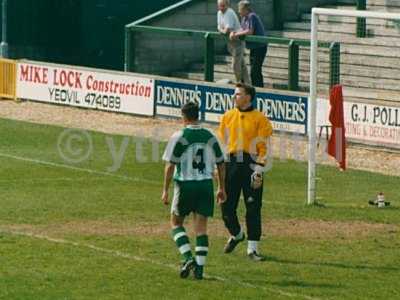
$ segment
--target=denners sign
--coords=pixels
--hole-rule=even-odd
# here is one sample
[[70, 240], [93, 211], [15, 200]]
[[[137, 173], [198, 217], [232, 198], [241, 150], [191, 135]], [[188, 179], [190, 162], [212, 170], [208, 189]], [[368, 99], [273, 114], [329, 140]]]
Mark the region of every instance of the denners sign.
[[18, 63], [17, 70], [17, 97], [23, 99], [80, 107], [135, 114], [152, 116], [154, 112], [154, 80], [146, 78], [136, 77], [123, 75], [116, 73], [52, 65], [45, 65], [26, 62], [28, 63]]
[[308, 98], [306, 97], [288, 95], [268, 93], [257, 93], [257, 106], [259, 110], [265, 113], [272, 122], [275, 130], [300, 133], [305, 134], [307, 131], [308, 113]]
[[197, 103], [201, 108], [202, 104], [202, 91], [200, 90], [198, 85], [178, 83], [172, 82], [162, 81], [156, 80], [156, 93], [155, 98], [156, 110], [156, 114], [164, 116], [175, 117], [180, 117], [181, 115], [180, 109], [182, 105], [188, 102], [193, 102]]
[[[218, 122], [221, 115], [226, 111], [234, 107], [234, 101], [233, 96], [234, 92], [234, 88], [222, 88], [206, 85], [196, 85], [192, 84], [168, 81], [162, 81], [156, 80], [156, 113], [159, 115], [173, 117], [180, 117], [180, 107], [185, 103], [191, 101], [198, 103], [201, 109], [201, 120], [209, 122]], [[307, 129], [307, 98], [301, 96], [259, 92], [256, 96], [255, 106], [267, 116], [272, 122], [275, 130], [300, 133], [305, 134]]]

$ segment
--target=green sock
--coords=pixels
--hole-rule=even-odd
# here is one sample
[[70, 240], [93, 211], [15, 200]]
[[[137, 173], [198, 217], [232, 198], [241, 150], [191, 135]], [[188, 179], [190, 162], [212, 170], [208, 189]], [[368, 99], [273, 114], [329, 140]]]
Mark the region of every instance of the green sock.
[[196, 249], [195, 247], [196, 255], [196, 261], [198, 265], [202, 267], [205, 265], [206, 261], [206, 257], [208, 253], [208, 248], [209, 244], [208, 239], [208, 235], [200, 235], [202, 236], [197, 236], [196, 241]]
[[176, 244], [181, 255], [187, 260], [191, 259], [193, 257], [191, 251], [189, 239], [187, 235], [184, 227], [177, 227], [172, 230], [172, 236]]

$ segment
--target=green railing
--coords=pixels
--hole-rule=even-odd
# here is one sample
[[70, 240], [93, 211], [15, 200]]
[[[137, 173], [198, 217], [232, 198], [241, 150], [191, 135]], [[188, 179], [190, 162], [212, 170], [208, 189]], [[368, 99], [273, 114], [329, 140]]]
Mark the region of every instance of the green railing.
[[[366, 22], [366, 18], [357, 18], [356, 29], [356, 36], [362, 38], [366, 37], [367, 35], [367, 29]], [[357, 10], [366, 10], [367, 8], [367, 0], [357, 0]]]
[[[195, 30], [187, 30], [183, 29], [158, 27], [130, 24], [125, 27], [125, 71], [135, 71], [133, 66], [135, 51], [134, 37], [135, 33], [149, 33], [168, 36], [195, 38], [203, 39], [205, 44], [204, 59], [205, 70], [204, 71], [204, 81], [214, 81], [215, 47], [215, 39], [226, 39], [226, 36], [216, 32], [211, 32]], [[301, 40], [270, 36], [266, 37], [256, 36], [246, 36], [245, 40], [247, 41], [268, 44], [288, 45], [288, 57], [289, 61], [288, 68], [288, 89], [295, 91], [299, 90], [299, 47], [310, 47], [310, 40]], [[336, 42], [319, 42], [319, 47], [325, 48], [329, 48], [330, 66], [330, 86], [340, 83], [340, 44]]]

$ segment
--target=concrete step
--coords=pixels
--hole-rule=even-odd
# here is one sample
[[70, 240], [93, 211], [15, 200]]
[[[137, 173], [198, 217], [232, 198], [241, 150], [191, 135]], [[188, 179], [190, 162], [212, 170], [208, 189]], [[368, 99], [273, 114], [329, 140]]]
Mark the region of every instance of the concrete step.
[[[381, 67], [399, 70], [400, 68], [400, 60], [393, 51], [392, 49], [383, 49], [386, 51], [379, 54], [378, 50], [373, 47], [371, 48], [364, 46], [360, 47], [356, 46], [342, 45], [341, 56], [341, 64], [351, 64], [363, 66]], [[288, 58], [288, 52], [287, 47], [274, 45], [270, 44], [268, 52], [268, 57], [275, 57]], [[310, 53], [310, 49], [305, 47], [300, 47], [300, 51], [299, 56], [300, 60], [309, 60]], [[329, 62], [328, 50], [325, 48], [319, 48], [319, 61]], [[386, 57], [382, 55], [387, 55]]]
[[[319, 18], [320, 24], [332, 24], [334, 25], [338, 23], [347, 24], [354, 24], [354, 27], [355, 26], [357, 18], [352, 17], [332, 16], [321, 15]], [[382, 19], [377, 19], [367, 18], [366, 21], [367, 26], [373, 28], [382, 26], [386, 28], [395, 28], [395, 26], [393, 22]], [[301, 16], [301, 20], [305, 22], [311, 22], [311, 15], [310, 13], [306, 13]]]
[[[279, 58], [269, 59], [267, 58], [263, 66], [263, 70], [276, 69], [284, 70], [284, 72], [288, 73], [288, 60], [284, 58]], [[227, 63], [218, 63], [214, 65], [215, 70], [220, 70], [218, 69], [223, 68], [228, 71], [225, 72], [233, 72], [229, 59]], [[299, 66], [299, 71], [309, 72], [310, 67], [309, 62], [305, 61], [300, 61]], [[329, 63], [319, 63], [319, 72], [324, 73], [329, 73]], [[196, 71], [204, 71], [204, 65], [205, 64], [201, 63], [191, 65], [191, 70]], [[247, 64], [247, 65], [249, 69], [249, 65]]]
[[[268, 69], [273, 68], [286, 70], [287, 73], [288, 71], [288, 60], [283, 58], [276, 58], [274, 59], [266, 59], [263, 66], [264, 69]], [[225, 63], [217, 63], [214, 65], [214, 69], [217, 70], [223, 68], [229, 72], [233, 72], [232, 67], [230, 61], [229, 61]], [[195, 71], [204, 71], [204, 64], [202, 63], [196, 63], [191, 65], [190, 70]], [[320, 66], [321, 72], [324, 72], [329, 69], [322, 69], [324, 68], [328, 68], [328, 64], [325, 64]], [[302, 70], [306, 71], [308, 67], [300, 67], [300, 70]], [[249, 64], [247, 63], [248, 68], [250, 68]]]
[[[174, 72], [171, 76], [179, 78], [187, 79], [192, 80], [200, 81], [204, 81], [204, 74], [201, 72], [196, 72], [190, 71], [192, 72]], [[226, 74], [226, 77], [224, 74], [226, 73], [215, 73], [214, 76], [214, 80], [215, 82], [222, 79], [229, 79], [233, 81], [234, 81], [234, 76], [231, 74]]]
[[[400, 93], [395, 91], [385, 91], [373, 89], [364, 89], [360, 88], [348, 87], [344, 86], [343, 89], [344, 101], [364, 102], [373, 104], [382, 103], [388, 104], [393, 103], [399, 104], [400, 100]], [[283, 80], [267, 78], [265, 81], [268, 86], [285, 90], [288, 88], [287, 83]], [[329, 84], [319, 83], [318, 88], [318, 93], [319, 97], [329, 98]], [[308, 90], [309, 82], [299, 81], [299, 88], [301, 91], [308, 92], [309, 88]]]
[[[367, 73], [364, 73], [364, 76], [355, 76], [347, 74], [341, 74], [341, 83], [345, 86], [350, 87], [372, 89], [376, 89], [396, 91], [400, 92], [400, 79], [383, 79], [371, 77], [366, 77]], [[288, 71], [284, 69], [272, 68], [264, 68], [263, 73], [266, 78], [271, 78], [287, 80], [288, 78]], [[318, 77], [319, 82], [329, 84], [329, 73], [325, 72], [319, 72]], [[299, 81], [309, 82], [309, 71], [300, 71], [299, 74]], [[222, 67], [215, 70], [223, 73], [227, 73], [231, 72], [230, 68]]]
[[400, 8], [400, 2], [397, 0], [368, 0], [367, 3], [367, 7], [370, 6], [379, 6], [391, 8], [391, 7], [395, 7]]
[[[388, 6], [373, 4], [369, 1], [371, 0], [367, 0], [367, 10], [375, 11], [394, 12], [398, 12], [400, 11], [400, 7], [398, 6]], [[328, 5], [326, 6], [323, 7], [325, 8], [337, 9], [342, 10], [357, 10], [357, 7], [354, 5], [351, 6], [347, 5]], [[394, 1], [398, 1], [396, 0], [391, 0]]]
[[[264, 80], [264, 84], [266, 88], [270, 88], [286, 90], [288, 89], [288, 85], [287, 80], [278, 79], [269, 77], [265, 77]], [[179, 78], [181, 78], [193, 80], [203, 81], [203, 77], [202, 73], [198, 72], [181, 72], [177, 73], [172, 74]], [[220, 72], [222, 73], [215, 73], [214, 80], [216, 82], [220, 80], [230, 80], [234, 83], [235, 79], [232, 73], [226, 73]], [[302, 86], [300, 91], [307, 91], [308, 88]], [[325, 92], [325, 87], [321, 91]]]
[[382, 90], [368, 89], [346, 88], [345, 86], [344, 91], [344, 96], [347, 97], [356, 98], [364, 100], [368, 100], [371, 102], [376, 104], [376, 101], [394, 102], [399, 103], [400, 101], [400, 93], [398, 92], [384, 91]]
[[349, 54], [364, 55], [370, 57], [380, 57], [382, 60], [388, 58], [394, 58], [394, 67], [399, 69], [400, 65], [400, 51], [396, 51], [398, 47], [385, 47], [373, 46], [375, 47], [364, 45], [366, 46], [361, 46], [347, 45], [345, 44], [341, 46], [341, 54]]
[[[392, 91], [398, 91], [400, 96], [400, 80], [390, 79], [378, 79], [371, 77], [366, 77], [354, 76], [346, 74], [342, 74], [340, 81], [343, 86], [350, 87], [366, 89], [372, 89]], [[287, 71], [280, 69], [267, 69], [264, 75], [271, 78], [288, 79]], [[329, 84], [329, 74], [320, 72], [318, 76], [319, 83]], [[305, 71], [299, 73], [299, 81], [309, 82], [309, 72], [303, 72]]]
[[[392, 103], [397, 105], [400, 101], [400, 94], [397, 92], [390, 92], [378, 90], [371, 89], [367, 89], [353, 88], [344, 86], [343, 90], [344, 100], [354, 102], [361, 102], [375, 104], [375, 105], [379, 103], [389, 105]], [[267, 79], [265, 83], [267, 87], [280, 89], [287, 90], [288, 88], [287, 82], [281, 80], [271, 79]], [[326, 84], [319, 84], [318, 89], [318, 96], [320, 97], [329, 98], [329, 86]], [[309, 92], [308, 86], [308, 82], [299, 82], [299, 90], [305, 92]]]
[[[389, 50], [389, 54], [390, 53], [394, 54], [393, 47], [400, 47], [400, 33], [399, 38], [387, 37], [365, 38], [358, 38], [353, 34], [346, 34], [330, 32], [319, 32], [318, 37], [320, 41], [333, 42], [340, 42], [344, 45], [367, 46], [371, 52], [379, 53], [381, 51], [385, 51]], [[292, 39], [310, 39], [310, 31], [284, 30], [286, 31], [269, 31], [270, 36], [291, 38]], [[396, 57], [400, 57], [400, 52], [396, 50], [397, 54]]]
[[[344, 86], [343, 93], [346, 101], [366, 102], [375, 104], [380, 103], [400, 103], [400, 92], [396, 91], [390, 91], [371, 89], [348, 87]], [[288, 89], [287, 80], [271, 78], [264, 78], [265, 83], [265, 87], [286, 90]], [[180, 72], [173, 75], [177, 77], [194, 80], [203, 81], [203, 74], [199, 72]], [[328, 90], [329, 92], [329, 85], [325, 83], [319, 83], [318, 88], [319, 97], [329, 97]], [[215, 81], [226, 79], [234, 80], [234, 76], [230, 73], [215, 73]], [[309, 83], [308, 81], [300, 81], [299, 84], [300, 91], [307, 92]]]
[[[288, 48], [286, 47], [277, 47], [270, 45], [269, 46], [267, 56], [268, 57], [283, 57], [288, 58]], [[329, 50], [326, 48], [319, 48], [319, 52], [318, 53], [320, 57], [324, 57], [328, 58], [329, 56]], [[300, 47], [299, 52], [299, 57], [301, 57], [306, 53], [309, 57], [310, 53], [310, 49], [307, 47]]]
[[[396, 80], [400, 80], [400, 70], [393, 70], [393, 69], [381, 66], [379, 61], [377, 61], [377, 66], [370, 66], [370, 63], [366, 66], [353, 64], [342, 63], [340, 67], [341, 75], [346, 75], [364, 77], [372, 77], [376, 80], [392, 79]], [[267, 57], [264, 63], [264, 69], [272, 68], [283, 69], [287, 72], [288, 66], [288, 60], [286, 56], [284, 57]], [[232, 58], [229, 56], [220, 56], [217, 60], [216, 66], [221, 64], [225, 66], [231, 71], [231, 66]], [[319, 61], [318, 68], [320, 73], [330, 73], [330, 65], [327, 59], [326, 61]], [[310, 68], [309, 58], [300, 58], [299, 65], [299, 70], [308, 72]], [[203, 62], [198, 64], [194, 64], [191, 69], [197, 71], [204, 70], [204, 66]]]
[[[348, 23], [337, 23], [331, 24], [325, 23], [321, 23], [318, 27], [318, 32], [331, 33], [341, 33], [350, 35], [355, 38], [356, 32], [356, 25]], [[400, 30], [399, 30], [393, 26], [392, 28], [387, 28], [383, 26], [369, 25], [371, 26], [367, 26], [369, 36], [378, 37], [392, 37], [396, 38], [400, 40]], [[286, 30], [307, 31], [311, 31], [311, 24], [308, 22], [288, 22], [284, 24], [284, 29]]]
[[[386, 1], [391, 4], [385, 5], [385, 0], [381, 0], [381, 2], [380, 2], [376, 0], [367, 0], [367, 10], [377, 9], [381, 11], [389, 11], [389, 12], [394, 9], [400, 9], [399, 1], [395, 0], [386, 0]], [[322, 7], [327, 8], [345, 10], [357, 10], [357, 6], [355, 4], [353, 5], [344, 5], [339, 3], [335, 5], [326, 5]]]
[[[387, 79], [377, 78], [365, 71], [362, 76], [343, 73], [341, 75], [341, 84], [347, 87], [361, 88], [364, 89], [375, 89], [391, 91], [398, 91], [400, 96], [400, 78], [394, 79]], [[274, 66], [265, 66], [263, 69], [263, 74], [265, 78], [279, 79], [287, 82], [288, 78], [288, 70], [283, 68], [278, 68]], [[217, 64], [215, 67], [215, 74], [224, 74], [225, 77], [233, 77], [231, 66], [224, 64]], [[299, 82], [308, 82], [309, 78], [309, 70], [306, 68], [300, 70], [299, 75]], [[319, 72], [318, 77], [319, 83], [324, 84], [329, 84], [329, 72]], [[201, 65], [196, 65], [191, 69], [191, 73], [196, 73], [203, 74]]]
[[400, 2], [397, 0], [368, 0], [367, 3], [367, 4], [372, 5], [391, 6], [400, 7]]
[[379, 5], [371, 4], [367, 4], [367, 10], [373, 11], [388, 12], [396, 13], [400, 12], [400, 7], [398, 6], [389, 6]]
[[[341, 67], [342, 69], [347, 65], [359, 67], [360, 70], [370, 70], [376, 72], [384, 71], [387, 74], [381, 77], [392, 78], [397, 78], [396, 75], [400, 74], [400, 66], [398, 58], [382, 57], [374, 55], [366, 54], [361, 55], [360, 53], [345, 53], [343, 52], [341, 56]], [[287, 47], [275, 46], [270, 45], [266, 60], [268, 62], [281, 61], [281, 60], [285, 61], [287, 66], [288, 54]], [[301, 47], [299, 57], [300, 65], [309, 65], [310, 59], [310, 49]], [[233, 61], [230, 55], [216, 55], [216, 63], [224, 63], [229, 64]], [[329, 57], [327, 52], [320, 51], [318, 57], [319, 64], [323, 63], [327, 64], [330, 62]], [[248, 63], [249, 59], [246, 55], [245, 59]]]

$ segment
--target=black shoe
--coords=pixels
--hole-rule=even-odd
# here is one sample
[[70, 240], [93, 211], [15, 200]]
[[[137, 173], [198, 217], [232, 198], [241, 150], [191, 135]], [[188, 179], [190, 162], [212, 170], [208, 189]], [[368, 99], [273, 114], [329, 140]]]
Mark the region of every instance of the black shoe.
[[197, 280], [202, 280], [203, 278], [203, 266], [200, 266], [196, 264], [195, 268], [194, 269], [194, 278]]
[[254, 252], [248, 254], [249, 259], [253, 260], [254, 261], [265, 261], [266, 259], [265, 257], [254, 251]]
[[242, 235], [244, 236], [240, 239], [237, 239], [237, 241], [234, 237], [230, 237], [227, 243], [224, 248], [224, 253], [231, 253], [239, 243], [245, 240], [245, 234]]
[[191, 270], [192, 270], [196, 267], [196, 263], [194, 259], [192, 258], [184, 262], [181, 268], [180, 273], [180, 277], [183, 278], [187, 278], [189, 275]]

